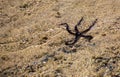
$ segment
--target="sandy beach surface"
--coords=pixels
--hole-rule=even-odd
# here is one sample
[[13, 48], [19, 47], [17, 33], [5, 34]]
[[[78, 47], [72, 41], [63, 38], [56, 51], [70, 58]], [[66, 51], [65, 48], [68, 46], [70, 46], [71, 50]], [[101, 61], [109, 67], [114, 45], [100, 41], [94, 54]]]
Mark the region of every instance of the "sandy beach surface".
[[[120, 77], [120, 0], [0, 0], [0, 77]], [[83, 20], [78, 28], [80, 32], [86, 30], [97, 18], [97, 21], [93, 27], [84, 35], [91, 35], [93, 38], [89, 41], [82, 36], [75, 44], [71, 46], [69, 45], [65, 45], [66, 41], [74, 41], [75, 36], [68, 33], [64, 26], [60, 26], [59, 24], [64, 23], [68, 23], [70, 28], [72, 32], [75, 32], [74, 29], [75, 26], [83, 16]]]

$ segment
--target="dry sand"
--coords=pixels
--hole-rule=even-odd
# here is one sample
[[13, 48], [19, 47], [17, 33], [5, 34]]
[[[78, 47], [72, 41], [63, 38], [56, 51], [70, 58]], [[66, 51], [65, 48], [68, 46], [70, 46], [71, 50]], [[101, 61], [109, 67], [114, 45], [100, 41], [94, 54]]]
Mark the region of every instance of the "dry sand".
[[[120, 77], [120, 0], [0, 0], [0, 77]], [[75, 38], [67, 32], [64, 27], [58, 25], [65, 22], [69, 24], [71, 29], [73, 30], [75, 24], [79, 21], [81, 17], [84, 17], [84, 20], [79, 28], [80, 31], [87, 29], [92, 22], [96, 19], [98, 19], [97, 23], [94, 26], [86, 35], [92, 35], [93, 39], [89, 42], [83, 38], [79, 39], [77, 43], [74, 46], [74, 48], [70, 48], [69, 46], [65, 45], [65, 41]], [[64, 53], [65, 50], [70, 53]]]

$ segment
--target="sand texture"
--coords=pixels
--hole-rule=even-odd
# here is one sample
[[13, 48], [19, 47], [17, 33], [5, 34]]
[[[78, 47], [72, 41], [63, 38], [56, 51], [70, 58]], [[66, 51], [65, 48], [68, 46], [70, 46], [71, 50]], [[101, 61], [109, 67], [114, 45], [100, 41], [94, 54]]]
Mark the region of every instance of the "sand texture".
[[[0, 0], [0, 77], [120, 77], [120, 0]], [[96, 18], [98, 20], [93, 27], [84, 35], [91, 35], [93, 38], [89, 41], [82, 36], [73, 46], [65, 45], [66, 41], [74, 40], [75, 36], [70, 34], [66, 31], [65, 26], [61, 26], [58, 24], [64, 23], [68, 23], [70, 28], [72, 32], [75, 32], [74, 29], [75, 26], [83, 16], [84, 19], [81, 24], [78, 28], [80, 32], [86, 29], [93, 23]]]

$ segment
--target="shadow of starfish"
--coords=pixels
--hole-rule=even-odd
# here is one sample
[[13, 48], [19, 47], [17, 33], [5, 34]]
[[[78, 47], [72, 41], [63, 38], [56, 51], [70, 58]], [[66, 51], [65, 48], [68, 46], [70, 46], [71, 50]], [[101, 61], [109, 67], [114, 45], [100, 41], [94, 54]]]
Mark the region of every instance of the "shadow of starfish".
[[82, 37], [83, 37], [89, 41], [93, 38], [91, 35], [82, 35], [88, 32], [95, 24], [97, 22], [97, 18], [89, 27], [89, 28], [81, 32], [78, 30], [78, 26], [81, 25], [82, 20], [83, 22], [83, 17], [82, 17], [79, 22], [75, 25], [74, 30], [76, 32], [72, 32], [70, 29], [69, 25], [66, 23], [62, 23], [59, 25], [64, 25], [65, 26], [67, 31], [71, 34], [75, 36], [74, 40], [72, 41], [74, 42], [72, 42], [69, 41], [64, 44], [68, 45], [73, 45]]

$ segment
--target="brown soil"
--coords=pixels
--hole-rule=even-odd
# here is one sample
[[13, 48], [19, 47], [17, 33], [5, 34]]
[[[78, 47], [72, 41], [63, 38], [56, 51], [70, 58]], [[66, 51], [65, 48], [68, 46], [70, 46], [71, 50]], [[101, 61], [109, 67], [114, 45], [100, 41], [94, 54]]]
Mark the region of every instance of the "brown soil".
[[[0, 0], [0, 77], [120, 77], [120, 0]], [[61, 26], [58, 25], [65, 22], [69, 24], [71, 29], [73, 29], [75, 24], [79, 21], [81, 17], [84, 17], [84, 20], [79, 28], [80, 31], [84, 30], [90, 26], [95, 19], [98, 19], [97, 23], [94, 26], [86, 35], [92, 35], [93, 39], [89, 42], [83, 38], [79, 39], [72, 49], [64, 43], [66, 40], [70, 40], [75, 37], [71, 35]]]

